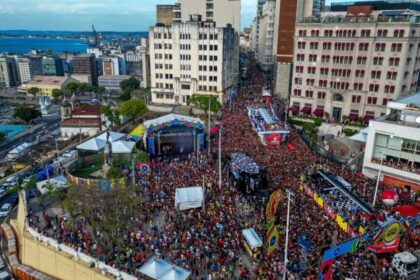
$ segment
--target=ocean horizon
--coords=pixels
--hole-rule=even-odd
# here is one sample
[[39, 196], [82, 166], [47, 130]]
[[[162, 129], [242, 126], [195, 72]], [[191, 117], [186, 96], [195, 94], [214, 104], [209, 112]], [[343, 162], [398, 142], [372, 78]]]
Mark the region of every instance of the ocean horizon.
[[56, 53], [69, 52], [73, 52], [86, 53], [88, 46], [85, 40], [81, 39], [54, 38], [42, 38], [36, 37], [32, 38], [14, 37], [0, 37], [0, 52], [6, 52], [20, 54], [25, 54], [29, 53], [31, 49], [42, 50], [46, 50], [50, 49]]

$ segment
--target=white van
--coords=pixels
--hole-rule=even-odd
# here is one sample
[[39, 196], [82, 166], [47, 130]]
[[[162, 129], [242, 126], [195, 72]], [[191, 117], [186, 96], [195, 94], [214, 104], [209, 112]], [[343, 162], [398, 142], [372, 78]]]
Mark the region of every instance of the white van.
[[399, 253], [395, 254], [392, 260], [392, 264], [399, 274], [400, 276], [405, 277], [407, 278], [405, 279], [416, 279], [416, 276], [419, 269], [419, 262], [416, 256], [412, 254], [412, 253], [408, 251], [406, 251]]

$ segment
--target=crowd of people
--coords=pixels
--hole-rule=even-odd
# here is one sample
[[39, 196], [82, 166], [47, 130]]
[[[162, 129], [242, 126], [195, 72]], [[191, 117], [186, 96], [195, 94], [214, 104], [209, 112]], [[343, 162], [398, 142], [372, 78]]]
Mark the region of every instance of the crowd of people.
[[[112, 266], [136, 276], [141, 276], [140, 268], [151, 256], [157, 256], [192, 271], [192, 279], [280, 279], [284, 270], [284, 257], [283, 252], [285, 236], [286, 212], [285, 207], [279, 207], [277, 223], [280, 230], [278, 249], [269, 258], [261, 254], [255, 259], [250, 259], [243, 248], [241, 230], [245, 228], [253, 228], [263, 240], [266, 232], [264, 210], [266, 200], [257, 199], [254, 195], [246, 195], [236, 188], [223, 176], [221, 189], [218, 184], [216, 139], [211, 144], [211, 153], [191, 154], [184, 158], [152, 161], [150, 174], [138, 178], [135, 194], [143, 199], [138, 208], [138, 216], [129, 218], [130, 222], [119, 230], [122, 239], [117, 242], [111, 240], [102, 232], [89, 223], [89, 217], [79, 216], [75, 217], [59, 216], [52, 217], [31, 215], [30, 224], [43, 234], [52, 237], [81, 251], [94, 256]], [[373, 182], [354, 175], [352, 171], [320, 157], [307, 146], [295, 130], [291, 130], [287, 140], [295, 146], [296, 150], [290, 150], [284, 145], [274, 147], [263, 145], [251, 125], [247, 112], [247, 106], [258, 106], [264, 103], [261, 93], [266, 84], [265, 76], [253, 65], [248, 70], [248, 74], [252, 79], [249, 85], [242, 88], [233, 108], [226, 107], [222, 109], [221, 119], [222, 133], [222, 155], [240, 152], [248, 155], [261, 167], [267, 170], [269, 183], [267, 193], [290, 186], [293, 193], [291, 208], [288, 263], [287, 269], [307, 279], [315, 279], [318, 272], [320, 259], [323, 249], [348, 238], [314, 201], [299, 190], [301, 175], [308, 176], [320, 168], [340, 175], [352, 185], [352, 191], [369, 203], [373, 196]], [[348, 277], [363, 279], [384, 279], [395, 276], [389, 264], [366, 250], [361, 250], [356, 253], [337, 259], [334, 265], [334, 274], [339, 280]], [[205, 185], [205, 207], [184, 211], [177, 211], [174, 206], [175, 188]], [[297, 241], [302, 235], [315, 245], [310, 251], [303, 253]], [[287, 109], [284, 100], [273, 99], [278, 116], [282, 116]], [[124, 211], [123, 207], [114, 211]], [[47, 223], [40, 223], [43, 218]]]

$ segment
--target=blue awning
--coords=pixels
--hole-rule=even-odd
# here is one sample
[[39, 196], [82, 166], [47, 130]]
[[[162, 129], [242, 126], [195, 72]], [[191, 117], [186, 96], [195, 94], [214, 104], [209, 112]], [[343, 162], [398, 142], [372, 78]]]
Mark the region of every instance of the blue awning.
[[384, 11], [380, 14], [383, 16], [397, 16], [402, 15], [405, 11], [392, 10], [390, 11]]

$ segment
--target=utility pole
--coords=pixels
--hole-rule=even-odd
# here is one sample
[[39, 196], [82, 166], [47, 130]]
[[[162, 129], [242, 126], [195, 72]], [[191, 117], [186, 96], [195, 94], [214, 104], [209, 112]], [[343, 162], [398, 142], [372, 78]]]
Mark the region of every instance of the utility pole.
[[211, 140], [210, 138], [211, 122], [211, 109], [210, 111], [211, 101], [210, 97], [209, 95], [208, 108], [208, 138], [207, 136], [208, 141], [207, 146], [208, 144], [208, 156], [210, 156], [210, 144]]
[[203, 195], [202, 210], [204, 214], [205, 211], [205, 204], [206, 194], [205, 181], [205, 177], [203, 174], [202, 179], [203, 191]]
[[288, 245], [289, 226], [290, 222], [290, 206], [291, 196], [291, 192], [288, 188], [287, 191], [286, 189], [288, 196], [287, 210], [287, 214], [286, 229], [286, 233], [284, 253], [284, 267], [283, 280], [286, 280], [287, 266]]
[[222, 137], [221, 133], [222, 129], [220, 125], [219, 132], [218, 150], [218, 163], [219, 181], [219, 189], [223, 188], [222, 187], [222, 183], [221, 160], [221, 141]]
[[132, 153], [132, 171], [133, 181], [132, 179], [133, 188], [135, 185], [135, 175], [134, 162], [134, 158]]
[[372, 206], [373, 209], [375, 207], [376, 201], [379, 185], [382, 169], [383, 161], [383, 156], [381, 159], [379, 171], [378, 170], [378, 175], [375, 188], [374, 196]]

